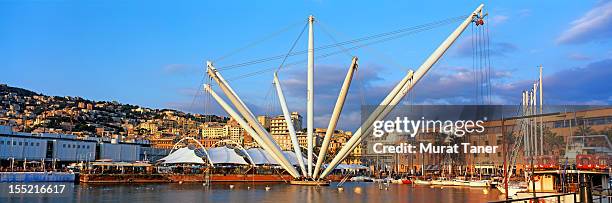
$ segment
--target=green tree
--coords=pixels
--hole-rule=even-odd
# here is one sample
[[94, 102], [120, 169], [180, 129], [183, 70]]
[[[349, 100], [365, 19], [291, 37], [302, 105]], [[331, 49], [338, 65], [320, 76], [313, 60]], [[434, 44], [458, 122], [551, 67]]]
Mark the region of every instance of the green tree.
[[578, 127], [578, 129], [573, 133], [577, 136], [585, 136], [594, 134], [594, 132], [590, 126], [584, 125], [582, 125]]
[[552, 150], [561, 152], [564, 148], [566, 144], [564, 138], [551, 131], [549, 127], [545, 127], [543, 131], [543, 137], [544, 141], [543, 145], [545, 150]]

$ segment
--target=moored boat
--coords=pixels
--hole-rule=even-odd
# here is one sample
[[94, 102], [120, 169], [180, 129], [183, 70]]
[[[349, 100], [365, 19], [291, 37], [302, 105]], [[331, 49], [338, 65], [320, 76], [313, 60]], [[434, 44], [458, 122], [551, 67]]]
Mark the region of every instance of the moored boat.
[[[508, 185], [508, 196], [512, 197], [516, 195], [519, 192], [527, 191], [527, 187], [523, 185], [517, 184], [511, 184], [513, 185]], [[506, 191], [503, 184], [498, 184], [496, 187], [501, 193], [505, 194], [506, 192]]]
[[431, 181], [431, 184], [434, 185], [453, 185], [453, 182], [444, 177], [439, 177], [436, 179]]
[[424, 180], [416, 179], [415, 181], [414, 179], [414, 184], [421, 185], [430, 185], [432, 184], [430, 180]]
[[471, 187], [489, 187], [489, 181], [487, 180], [470, 180], [469, 182], [468, 180], [468, 185]]
[[469, 181], [458, 179], [454, 179], [453, 181], [453, 185], [458, 186], [469, 186]]

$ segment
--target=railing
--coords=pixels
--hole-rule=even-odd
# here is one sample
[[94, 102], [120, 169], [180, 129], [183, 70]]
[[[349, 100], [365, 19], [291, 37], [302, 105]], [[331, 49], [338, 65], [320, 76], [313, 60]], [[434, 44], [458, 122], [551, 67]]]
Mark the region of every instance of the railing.
[[573, 196], [572, 200], [574, 200], [571, 202], [578, 203], [579, 201], [579, 197], [577, 193], [562, 193], [564, 194], [559, 194], [543, 196], [524, 198], [495, 201], [491, 201], [488, 203], [511, 203], [516, 202], [533, 203], [537, 203], [542, 202], [551, 203], [550, 199], [554, 198], [556, 203], [565, 203], [565, 198], [563, 197], [569, 196]]
[[604, 202], [611, 203], [612, 201], [612, 189], [608, 188], [604, 188], [600, 186], [596, 186], [598, 187], [593, 187], [592, 193], [593, 191], [593, 196], [597, 196], [593, 198], [593, 202], [603, 203]]

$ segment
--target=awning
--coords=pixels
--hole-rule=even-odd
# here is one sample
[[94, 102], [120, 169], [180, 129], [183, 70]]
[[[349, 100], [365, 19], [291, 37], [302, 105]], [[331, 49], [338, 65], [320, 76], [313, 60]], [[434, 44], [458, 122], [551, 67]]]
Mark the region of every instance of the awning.
[[207, 151], [211, 161], [215, 164], [237, 164], [248, 165], [244, 158], [235, 152], [234, 149], [226, 148], [228, 147], [222, 146], [224, 147], [217, 147], [208, 149]]
[[147, 167], [152, 165], [148, 163], [136, 163], [118, 162], [91, 162], [90, 164], [93, 166], [112, 166], [131, 167]]
[[266, 151], [261, 148], [251, 148], [245, 151], [249, 154], [255, 165], [279, 165]]
[[200, 164], [205, 164], [204, 160], [200, 157], [196, 155], [195, 151], [186, 147], [185, 147], [178, 149], [167, 156], [159, 160], [162, 162], [168, 164], [181, 164], [185, 163]]

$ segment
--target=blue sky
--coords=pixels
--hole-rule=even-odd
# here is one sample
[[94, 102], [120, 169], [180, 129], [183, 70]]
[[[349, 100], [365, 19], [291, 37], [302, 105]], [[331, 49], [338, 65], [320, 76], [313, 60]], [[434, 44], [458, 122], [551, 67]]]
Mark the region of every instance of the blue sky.
[[[479, 5], [480, 1], [315, 1], [184, 1], [177, 2], [155, 1], [0, 1], [0, 82], [50, 95], [71, 95], [96, 100], [110, 100], [156, 108], [170, 108], [193, 112], [209, 112], [222, 113], [215, 103], [205, 108], [205, 95], [200, 90], [205, 60], [213, 60], [218, 67], [286, 53], [302, 29], [308, 15], [313, 14], [317, 20], [315, 28], [315, 46], [329, 44], [430, 22], [468, 14]], [[515, 104], [519, 101], [520, 91], [528, 88], [537, 76], [536, 66], [543, 64], [545, 73], [546, 102], [552, 104], [612, 104], [612, 86], [609, 79], [612, 74], [612, 51], [610, 47], [612, 32], [612, 1], [484, 1], [488, 13], [492, 55], [494, 103]], [[339, 127], [351, 129], [359, 121], [359, 104], [376, 104], [410, 68], [416, 68], [459, 23], [455, 23], [424, 32], [316, 61], [316, 124], [322, 128], [326, 122], [352, 54], [360, 58], [359, 80], [351, 88], [348, 104]], [[454, 104], [475, 103], [475, 97], [470, 40], [471, 34], [469, 28], [417, 87], [406, 102], [417, 103]], [[229, 82], [257, 114], [274, 114], [281, 110], [270, 91], [272, 71], [257, 76]], [[305, 112], [305, 63], [283, 70], [280, 74], [292, 110]], [[277, 67], [281, 61], [271, 62], [222, 72], [227, 79], [262, 69]], [[271, 38], [222, 60], [216, 59], [284, 28], [288, 28]], [[306, 39], [304, 35], [294, 50], [306, 49]], [[288, 58], [288, 62], [306, 59], [305, 54]]]

